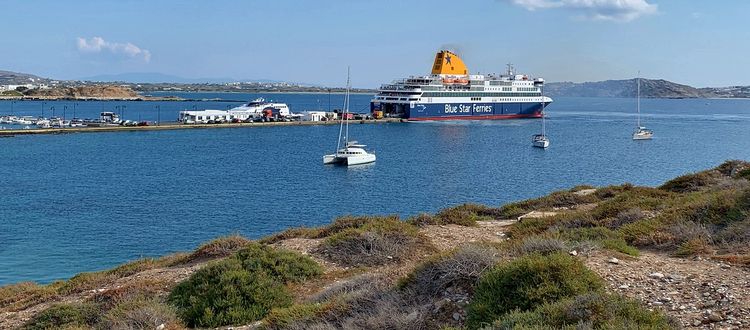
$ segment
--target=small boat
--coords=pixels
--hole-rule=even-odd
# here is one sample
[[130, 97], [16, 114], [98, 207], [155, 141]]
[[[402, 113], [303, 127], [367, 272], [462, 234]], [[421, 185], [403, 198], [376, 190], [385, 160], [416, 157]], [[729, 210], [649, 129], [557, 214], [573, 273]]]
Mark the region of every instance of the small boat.
[[542, 103], [541, 101], [542, 107], [541, 113], [542, 121], [542, 130], [541, 134], [533, 135], [532, 139], [532, 143], [533, 147], [545, 149], [549, 147], [550, 143], [549, 139], [546, 135], [545, 119], [546, 115], [544, 111], [545, 104], [544, 103], [544, 97], [542, 91]]
[[646, 129], [646, 127], [641, 125], [640, 98], [640, 71], [637, 80], [637, 125], [635, 131], [633, 132], [632, 139], [635, 140], [647, 140], [652, 139], [654, 133], [653, 130]]
[[[349, 69], [347, 75], [347, 87], [345, 96], [344, 109], [342, 114], [339, 135], [337, 143], [336, 152], [333, 154], [324, 155], [323, 160], [323, 164], [338, 164], [348, 166], [365, 164], [375, 162], [376, 158], [375, 153], [369, 153], [364, 149], [366, 146], [355, 141], [348, 141], [349, 133], [349, 120], [350, 86]], [[344, 148], [340, 148], [343, 141]]]

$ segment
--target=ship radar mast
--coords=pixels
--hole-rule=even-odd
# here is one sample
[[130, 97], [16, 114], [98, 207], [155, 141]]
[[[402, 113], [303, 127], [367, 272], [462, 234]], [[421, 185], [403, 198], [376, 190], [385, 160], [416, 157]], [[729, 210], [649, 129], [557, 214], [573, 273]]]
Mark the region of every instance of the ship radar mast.
[[512, 63], [508, 63], [507, 65], [506, 63], [507, 69], [507, 75], [509, 76], [513, 76], [514, 74], [514, 68]]

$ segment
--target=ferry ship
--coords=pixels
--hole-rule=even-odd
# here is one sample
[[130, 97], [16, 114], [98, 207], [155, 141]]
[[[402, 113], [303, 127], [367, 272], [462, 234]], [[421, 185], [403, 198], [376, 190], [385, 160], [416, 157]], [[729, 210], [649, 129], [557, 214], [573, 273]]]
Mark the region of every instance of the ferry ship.
[[541, 118], [543, 101], [545, 106], [551, 103], [552, 99], [542, 95], [543, 78], [530, 79], [527, 75], [516, 74], [510, 63], [505, 74], [498, 75], [490, 74], [486, 75], [470, 74], [466, 66], [459, 56], [447, 50], [442, 50], [436, 54], [431, 74], [426, 76], [414, 76], [381, 86], [377, 93], [371, 101], [370, 108], [374, 116], [403, 118], [413, 121], [436, 120], [475, 120], [529, 118]]

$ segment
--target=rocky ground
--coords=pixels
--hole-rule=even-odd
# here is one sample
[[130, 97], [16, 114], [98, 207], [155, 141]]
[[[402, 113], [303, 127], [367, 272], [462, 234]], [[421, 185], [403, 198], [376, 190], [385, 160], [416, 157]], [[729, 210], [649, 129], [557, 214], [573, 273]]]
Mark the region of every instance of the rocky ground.
[[605, 279], [610, 290], [641, 301], [651, 308], [660, 309], [677, 320], [686, 328], [721, 329], [741, 329], [750, 328], [750, 271], [746, 268], [738, 267], [716, 261], [697, 258], [693, 260], [671, 257], [653, 252], [643, 252], [638, 258], [613, 256], [607, 252], [595, 252], [586, 259], [586, 264]]

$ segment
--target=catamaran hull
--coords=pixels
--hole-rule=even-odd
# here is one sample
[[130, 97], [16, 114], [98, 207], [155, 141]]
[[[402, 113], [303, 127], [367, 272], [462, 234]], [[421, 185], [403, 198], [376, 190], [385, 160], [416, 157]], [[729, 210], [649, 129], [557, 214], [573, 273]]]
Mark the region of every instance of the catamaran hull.
[[342, 157], [338, 157], [334, 155], [325, 155], [322, 162], [326, 165], [331, 164], [335, 164], [349, 166], [360, 165], [365, 164], [372, 163], [376, 161], [376, 156], [373, 154], [366, 154], [368, 155], [356, 156]]
[[[529, 118], [541, 118], [542, 107], [541, 102], [508, 102], [486, 103], [475, 103], [471, 102], [463, 103], [417, 103], [413, 104], [403, 103], [389, 103], [371, 102], [371, 112], [382, 111], [388, 114], [393, 115], [400, 116], [411, 121], [452, 120], [495, 120]], [[545, 106], [551, 103], [547, 102]]]

